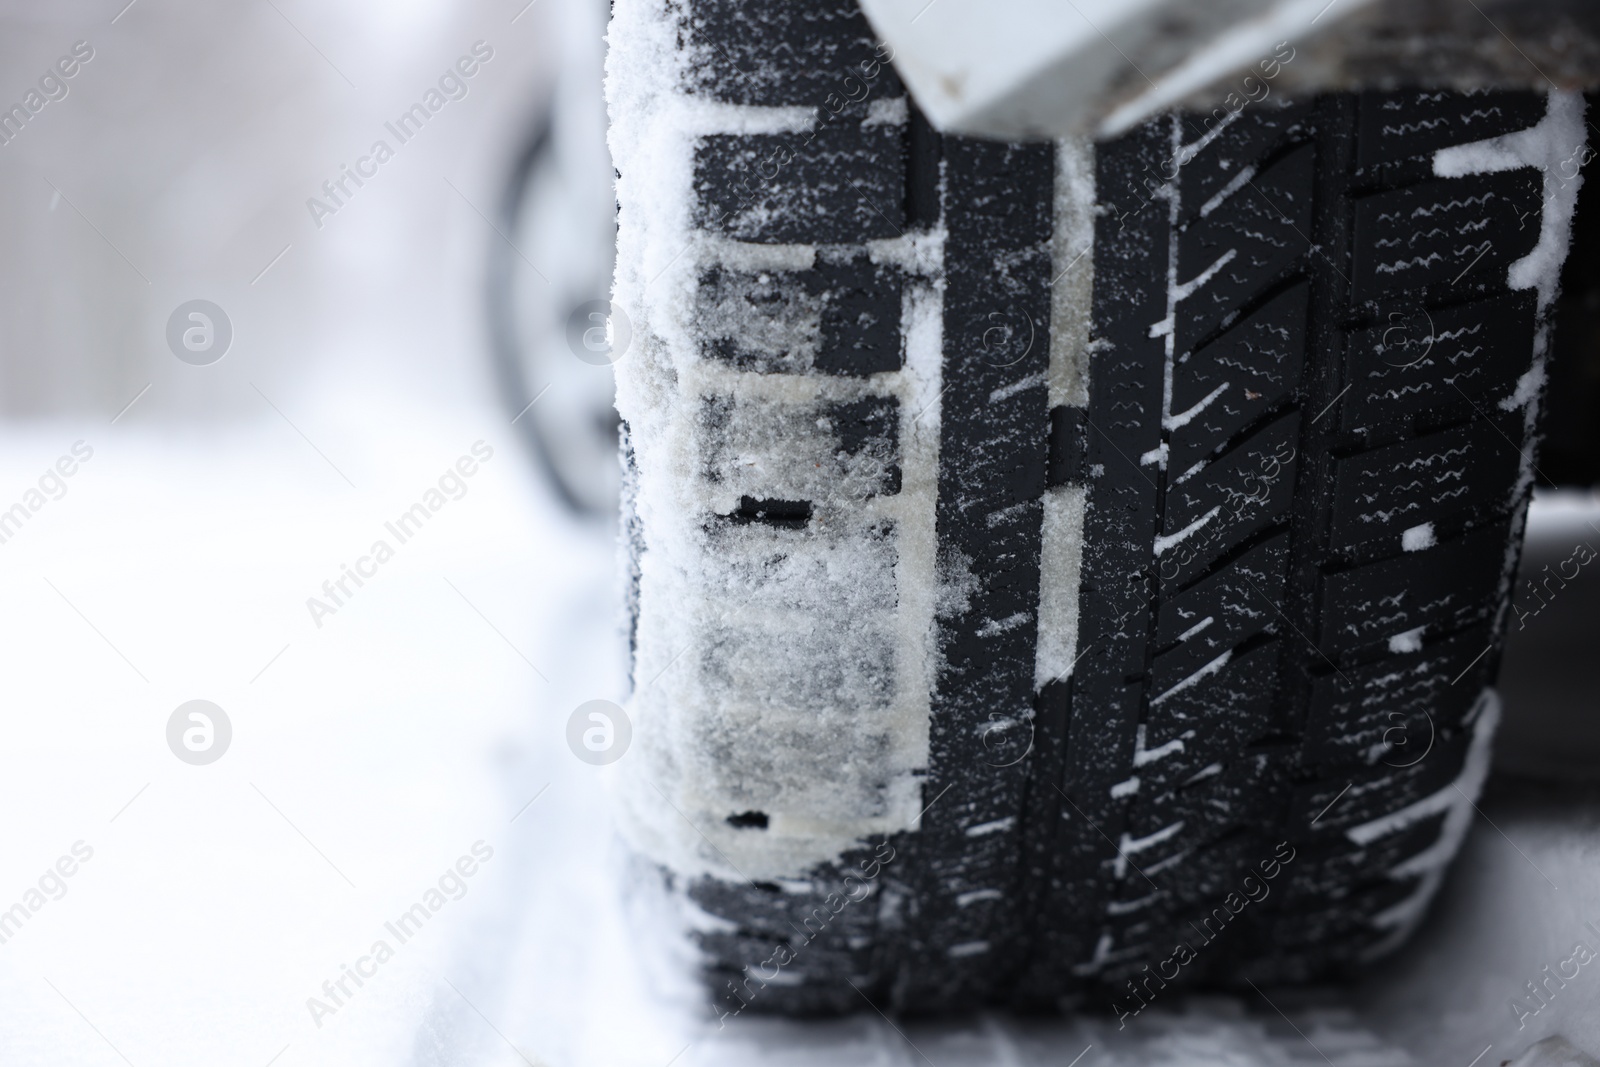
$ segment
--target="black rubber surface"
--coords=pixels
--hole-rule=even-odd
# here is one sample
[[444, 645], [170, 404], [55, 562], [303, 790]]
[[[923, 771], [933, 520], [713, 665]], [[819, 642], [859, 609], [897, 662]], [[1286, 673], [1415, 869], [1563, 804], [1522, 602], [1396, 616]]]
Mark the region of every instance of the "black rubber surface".
[[[985, 359], [995, 311], [1049, 335], [1056, 149], [936, 137], [912, 110], [908, 123], [867, 122], [866, 96], [837, 111], [823, 101], [852, 66], [882, 58], [852, 3], [762, 6], [693, 0], [685, 46], [722, 57], [699, 68], [697, 91], [729, 103], [820, 108], [815, 134], [703, 137], [694, 160], [700, 226], [733, 241], [821, 245], [813, 271], [745, 277], [718, 268], [700, 277], [701, 308], [737, 303], [777, 322], [812, 307], [822, 323], [809, 357], [729, 328], [704, 353], [752, 374], [874, 375], [901, 367], [900, 275], [866, 260], [864, 242], [943, 228], [943, 353], [937, 534], [941, 559], [960, 559], [974, 581], [963, 606], [941, 608], [923, 824], [783, 886], [699, 879], [687, 890], [726, 929], [698, 934], [719, 1012], [937, 1011], [989, 1003], [1130, 1011], [1168, 985], [1267, 983], [1335, 976], [1357, 966], [1390, 938], [1377, 916], [1415, 893], [1420, 879], [1389, 872], [1439, 841], [1442, 812], [1359, 846], [1345, 832], [1449, 787], [1461, 771], [1481, 695], [1493, 679], [1529, 482], [1522, 408], [1502, 409], [1534, 359], [1535, 297], [1506, 289], [1507, 266], [1534, 247], [1543, 189], [1532, 169], [1438, 180], [1428, 162], [1438, 148], [1526, 128], [1544, 116], [1544, 98], [1529, 94], [1372, 93], [1248, 110], [1211, 138], [1200, 120], [1166, 116], [1098, 149], [1089, 404], [1050, 410], [1041, 359]], [[1062, 485], [1087, 492], [1076, 667], [1070, 676], [1035, 687], [1043, 499]], [[904, 414], [880, 400], [828, 413], [842, 440], [893, 456]], [[809, 502], [747, 496], [728, 522], [769, 524], [808, 537]], [[904, 93], [885, 63], [867, 95], [890, 100]], [[865, 900], [840, 905], [842, 888], [871, 865]], [[730, 826], [766, 833], [765, 813], [732, 812]], [[900, 469], [888, 463], [878, 492], [899, 492]], [[1248, 878], [1271, 892], [1238, 908]], [[1169, 283], [1211, 277], [1174, 302]], [[763, 179], [775, 152], [789, 161]]]
[[[1446, 143], [1445, 127], [1468, 139], [1496, 135], [1543, 115], [1537, 98], [1416, 96], [1420, 116], [1494, 115], [1495, 125], [1435, 121], [1432, 136], [1401, 145], [1377, 136], [1404, 96], [1335, 97], [1287, 110], [1246, 113], [1179, 171], [1176, 277], [1188, 281], [1232, 250], [1213, 283], [1177, 306], [1171, 412], [1183, 412], [1224, 381], [1230, 388], [1188, 423], [1162, 433], [1163, 340], [1148, 331], [1166, 312], [1169, 205], [1118, 202], [1171, 153], [1172, 119], [1100, 148], [1101, 221], [1097, 232], [1095, 334], [1105, 342], [1091, 371], [1089, 465], [1105, 472], [1091, 482], [1079, 645], [1090, 644], [1072, 679], [1060, 815], [1040, 913], [1078, 916], [1077, 923], [1038, 923], [1047, 945], [1008, 996], [1032, 1003], [1091, 980], [1129, 1011], [1167, 983], [1151, 975], [1183, 944], [1196, 952], [1177, 981], [1232, 984], [1326, 977], [1357, 964], [1388, 935], [1373, 919], [1418, 887], [1389, 870], [1437, 842], [1443, 813], [1359, 848], [1343, 832], [1448, 787], [1462, 769], [1475, 702], [1495, 670], [1507, 574], [1524, 504], [1522, 413], [1497, 408], [1532, 362], [1533, 294], [1505, 292], [1506, 265], [1531, 249], [1537, 230], [1516, 225], [1543, 197], [1533, 170], [1437, 181], [1412, 162]], [[1215, 937], [1203, 921], [1286, 841], [1289, 875]], [[1215, 519], [1159, 554], [1155, 536], [1174, 537], [1215, 508]], [[1432, 523], [1429, 547], [1406, 552], [1402, 532]], [[1214, 192], [1247, 165], [1255, 172], [1219, 203]], [[1134, 463], [1166, 443], [1167, 469]], [[1138, 775], [1138, 790], [1116, 799], [1111, 787]], [[1199, 133], [1180, 117], [1177, 136], [1189, 144]], [[1170, 752], [1139, 767], [1140, 754]]]

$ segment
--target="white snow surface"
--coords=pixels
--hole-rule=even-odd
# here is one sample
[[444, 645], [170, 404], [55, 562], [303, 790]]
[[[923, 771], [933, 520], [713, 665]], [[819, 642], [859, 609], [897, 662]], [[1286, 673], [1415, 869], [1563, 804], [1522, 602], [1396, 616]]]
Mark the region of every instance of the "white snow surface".
[[1402, 549], [1407, 552], [1421, 551], [1434, 546], [1436, 539], [1433, 524], [1429, 522], [1408, 528], [1402, 532]]
[[1530, 253], [1509, 266], [1508, 283], [1512, 289], [1536, 288], [1541, 312], [1554, 301], [1570, 239], [1571, 221], [1583, 179], [1582, 168], [1587, 159], [1588, 131], [1585, 122], [1585, 103], [1581, 92], [1551, 91], [1544, 120], [1532, 127], [1495, 138], [1441, 149], [1435, 154], [1433, 169], [1438, 177], [1454, 177], [1532, 167], [1542, 171], [1544, 192], [1539, 241]]
[[[1088, 401], [1089, 330], [1093, 275], [1092, 239], [1095, 190], [1092, 146], [1079, 140], [1064, 140], [1058, 146], [1052, 246], [1052, 296], [1047, 400], [1052, 407], [1063, 405], [1085, 407]], [[1034, 687], [1069, 676], [1076, 662], [1083, 528], [1087, 491], [1081, 486], [1056, 486], [1045, 491], [1041, 535], [1041, 577]]]
[[1070, 675], [1076, 662], [1079, 609], [1078, 585], [1081, 572], [1081, 556], [1086, 489], [1076, 486], [1058, 486], [1047, 490], [1044, 497], [1041, 548], [1041, 584], [1035, 678], [1035, 688]]
[[[821, 1067], [832, 1064], [1048, 1067], [1102, 1067], [1293, 1067], [1393, 1065], [1507, 1060], [1552, 1033], [1600, 1052], [1600, 976], [1590, 966], [1521, 1031], [1506, 1002], [1600, 923], [1600, 804], [1479, 802], [1461, 856], [1415, 941], [1359, 986], [1311, 993], [1263, 989], [1301, 1034], [1258, 997], [1160, 1000], [1120, 1032], [1114, 1018], [1018, 1019], [1000, 1013], [891, 1023], [867, 1010], [847, 1020], [796, 1022], [740, 1017], [720, 1028], [692, 986], [678, 930], [718, 922], [635, 891], [606, 798], [621, 769], [583, 766], [565, 748], [566, 715], [582, 700], [620, 695], [624, 671], [610, 546], [560, 517], [514, 449], [499, 449], [469, 489], [319, 631], [302, 603], [343, 559], [478, 435], [498, 445], [504, 414], [382, 410], [351, 425], [345, 407], [320, 412], [292, 406], [296, 419], [362, 488], [353, 493], [279, 420], [176, 441], [141, 427], [57, 424], [0, 430], [0, 485], [25, 486], [72, 440], [93, 441], [96, 457], [1, 553], [10, 745], [0, 755], [8, 847], [0, 853], [0, 893], [9, 906], [77, 839], [95, 854], [0, 952], [0, 1062], [10, 1067], [112, 1064], [131, 1064], [383, 1067], [464, 1064], [497, 1067]], [[495, 848], [494, 858], [320, 1030], [305, 1005], [479, 838]], [[160, 731], [173, 706], [198, 695], [219, 702], [234, 721], [233, 748], [211, 767], [185, 767], [166, 750]], [[46, 577], [109, 639], [109, 645], [45, 583]]]
[[1399, 654], [1419, 651], [1422, 647], [1422, 640], [1426, 626], [1420, 626], [1390, 636], [1388, 640], [1388, 650], [1392, 653]]
[[1096, 191], [1093, 146], [1085, 140], [1069, 139], [1058, 142], [1052, 249], [1052, 273], [1050, 343], [1051, 347], [1049, 405], [1087, 406], [1093, 263], [1092, 248]]
[[[629, 425], [637, 466], [637, 511], [644, 534], [635, 692], [628, 703], [638, 755], [622, 774], [624, 826], [640, 851], [678, 870], [735, 879], [797, 877], [868, 836], [916, 827], [927, 756], [932, 618], [937, 582], [933, 514], [939, 420], [940, 302], [935, 281], [908, 284], [903, 308], [904, 370], [866, 380], [817, 375], [745, 373], [702, 354], [708, 336], [773, 331], [730, 303], [717, 322], [697, 314], [698, 279], [710, 264], [752, 271], [804, 269], [814, 262], [814, 248], [740, 245], [691, 227], [694, 135], [805, 128], [803, 109], [712, 106], [685, 93], [677, 9], [661, 0], [627, 0], [614, 7], [607, 78], [611, 149], [618, 172], [619, 236], [614, 298], [632, 318], [636, 345], [618, 368], [618, 408]], [[818, 405], [876, 395], [900, 400], [901, 492], [861, 499], [882, 458], [865, 457], [841, 481], [817, 466], [839, 449]], [[814, 518], [805, 533], [718, 523], [743, 497], [812, 501]], [[918, 276], [938, 261], [939, 236], [873, 241], [869, 254]], [[722, 480], [708, 476], [710, 429], [703, 419], [710, 397], [727, 405], [715, 428], [726, 442], [715, 463]], [[773, 345], [802, 351], [809, 323], [803, 315], [772, 338]], [[729, 815], [765, 812], [769, 827], [758, 835], [728, 825]], [[880, 107], [875, 121], [903, 119], [904, 109]]]
[[1375, 926], [1391, 928], [1392, 934], [1369, 951], [1372, 958], [1381, 957], [1406, 940], [1420, 923], [1430, 902], [1438, 891], [1448, 865], [1466, 835], [1476, 811], [1474, 806], [1488, 775], [1494, 733], [1500, 720], [1501, 708], [1498, 694], [1492, 688], [1484, 692], [1470, 718], [1472, 736], [1461, 773], [1447, 785], [1406, 807], [1345, 831], [1347, 836], [1356, 845], [1367, 846], [1430, 816], [1446, 813], [1438, 839], [1431, 847], [1402, 861], [1388, 872], [1393, 879], [1419, 879], [1411, 893], [1373, 918]]

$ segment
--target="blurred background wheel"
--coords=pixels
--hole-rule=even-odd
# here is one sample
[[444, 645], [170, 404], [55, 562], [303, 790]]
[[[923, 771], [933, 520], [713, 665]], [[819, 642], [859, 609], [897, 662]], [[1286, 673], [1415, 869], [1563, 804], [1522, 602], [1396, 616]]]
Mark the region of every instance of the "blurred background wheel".
[[557, 498], [573, 513], [596, 522], [614, 522], [621, 484], [612, 361], [625, 355], [600, 343], [606, 323], [593, 317], [610, 293], [616, 232], [613, 173], [605, 141], [605, 113], [601, 82], [605, 5], [590, 3], [566, 9], [560, 71], [506, 182], [494, 222], [505, 239], [490, 244], [487, 295], [491, 348], [497, 384], [510, 418]]

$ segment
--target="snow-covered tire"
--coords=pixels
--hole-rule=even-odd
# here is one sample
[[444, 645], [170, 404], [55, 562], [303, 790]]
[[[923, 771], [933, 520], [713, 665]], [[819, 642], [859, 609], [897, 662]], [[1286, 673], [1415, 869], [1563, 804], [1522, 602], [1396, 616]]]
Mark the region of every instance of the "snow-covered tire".
[[616, 300], [634, 320], [635, 349], [617, 370], [626, 446], [635, 749], [618, 765], [627, 832], [686, 923], [720, 1013], [1068, 1004], [1132, 1014], [1168, 987], [1305, 980], [1339, 974], [1396, 947], [1415, 926], [1470, 822], [1498, 712], [1493, 682], [1529, 488], [1551, 308], [1586, 150], [1581, 96], [1378, 91], [1157, 120], [1109, 143], [1005, 144], [938, 136], [920, 119], [853, 3], [616, 0], [607, 77], [620, 205]]

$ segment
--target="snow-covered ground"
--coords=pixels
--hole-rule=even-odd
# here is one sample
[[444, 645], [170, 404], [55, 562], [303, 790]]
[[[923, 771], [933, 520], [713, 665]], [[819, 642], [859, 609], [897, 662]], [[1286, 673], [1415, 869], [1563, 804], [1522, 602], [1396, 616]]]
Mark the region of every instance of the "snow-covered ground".
[[[1358, 989], [1160, 1004], [1120, 1034], [1113, 1023], [976, 1018], [893, 1024], [870, 1011], [839, 1022], [714, 1021], [651, 947], [664, 933], [623, 907], [626, 868], [605, 807], [609, 769], [580, 762], [565, 744], [567, 717], [585, 699], [621, 697], [626, 682], [609, 535], [572, 524], [547, 500], [497, 409], [415, 407], [358, 408], [341, 420], [316, 407], [271, 413], [225, 432], [181, 432], [136, 421], [16, 425], [0, 433], [0, 486], [17, 498], [80, 439], [94, 449], [66, 486], [0, 548], [0, 677], [6, 678], [6, 745], [0, 749], [0, 909], [40, 888], [45, 901], [0, 947], [0, 1062], [11, 1064], [540, 1064], [556, 1067], [782, 1064], [1052, 1064], [1112, 1064], [1467, 1063], [1492, 1043], [1495, 1064], [1553, 1031], [1600, 1050], [1600, 967], [1570, 963], [1575, 941], [1599, 949], [1600, 794], [1494, 783], [1439, 907], [1414, 946]], [[233, 725], [228, 751], [212, 764], [188, 765], [167, 747], [168, 717], [192, 698], [216, 702]], [[493, 456], [403, 545], [386, 528], [480, 440]], [[396, 551], [329, 616], [306, 607], [380, 538]], [[1521, 1031], [1510, 1003], [1546, 967], [1572, 975]], [[437, 910], [402, 942], [389, 927], [433, 889]], [[64, 855], [72, 876], [47, 876]]]

